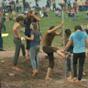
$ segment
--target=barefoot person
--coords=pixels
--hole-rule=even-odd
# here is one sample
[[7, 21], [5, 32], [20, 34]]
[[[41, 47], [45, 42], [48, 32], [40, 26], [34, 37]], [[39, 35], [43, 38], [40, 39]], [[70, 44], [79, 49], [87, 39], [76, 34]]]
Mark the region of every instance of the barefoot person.
[[[73, 45], [72, 45], [68, 48], [67, 52], [70, 53], [67, 57], [67, 70], [69, 77], [67, 77], [68, 80], [72, 79], [72, 65], [71, 61], [73, 50]], [[69, 40], [69, 38], [71, 34], [71, 30], [70, 29], [66, 29], [65, 32], [64, 40], [65, 42], [65, 46]]]
[[51, 78], [51, 74], [54, 67], [54, 52], [57, 52], [59, 53], [63, 56], [62, 52], [61, 54], [60, 51], [57, 51], [59, 50], [55, 47], [52, 47], [52, 43], [55, 36], [59, 35], [61, 34], [56, 31], [63, 26], [63, 23], [62, 23], [59, 25], [50, 27], [47, 31], [43, 39], [43, 43], [42, 41], [43, 45], [43, 51], [47, 54], [49, 59], [48, 58], [49, 62], [49, 65], [45, 79], [48, 80], [52, 79]]
[[19, 68], [17, 66], [18, 59], [19, 57], [20, 49], [22, 49], [22, 53], [24, 57], [25, 55], [25, 48], [23, 43], [22, 45], [21, 38], [21, 29], [23, 22], [24, 18], [21, 16], [19, 16], [16, 18], [16, 22], [14, 23], [13, 30], [14, 41], [15, 47], [15, 52], [13, 64], [14, 64], [14, 68], [17, 70], [19, 70]]
[[[76, 82], [80, 82], [82, 78], [83, 74], [83, 70], [85, 59], [86, 45], [86, 40], [88, 44], [88, 38], [87, 34], [83, 31], [80, 25], [79, 25], [75, 27], [75, 32], [71, 34], [71, 35], [67, 44], [65, 47], [64, 51], [66, 51], [73, 43], [74, 48], [73, 46], [73, 78], [74, 76], [73, 80], [70, 81]], [[77, 66], [79, 60], [79, 65], [78, 67], [79, 69], [77, 74]]]
[[32, 76], [34, 77], [38, 74], [39, 66], [39, 60], [38, 56], [39, 48], [40, 44], [41, 34], [38, 28], [37, 23], [33, 22], [32, 25], [32, 29], [30, 37], [26, 36], [24, 37], [28, 40], [30, 40], [30, 46], [29, 44], [30, 48], [30, 58], [33, 71]]

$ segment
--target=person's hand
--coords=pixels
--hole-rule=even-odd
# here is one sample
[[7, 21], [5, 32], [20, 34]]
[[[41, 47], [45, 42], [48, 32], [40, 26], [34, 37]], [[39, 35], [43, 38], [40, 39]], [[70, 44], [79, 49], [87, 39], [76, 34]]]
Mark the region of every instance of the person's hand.
[[57, 50], [57, 54], [58, 54], [64, 59], [65, 59], [65, 55], [62, 51], [61, 53], [61, 50]]
[[25, 40], [25, 38], [23, 37], [21, 37], [21, 40]]
[[63, 53], [65, 53], [64, 49], [59, 50]]

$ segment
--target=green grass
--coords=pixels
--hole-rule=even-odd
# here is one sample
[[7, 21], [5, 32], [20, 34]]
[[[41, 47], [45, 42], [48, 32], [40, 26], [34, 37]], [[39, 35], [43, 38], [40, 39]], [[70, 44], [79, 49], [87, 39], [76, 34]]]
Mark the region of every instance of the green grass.
[[[67, 14], [65, 14], [64, 19], [65, 17], [64, 21], [64, 25], [63, 29], [69, 28], [73, 31], [74, 30], [74, 26], [79, 24], [82, 25], [86, 25], [88, 22], [87, 18], [86, 20], [85, 18], [86, 16], [85, 12], [80, 12], [77, 14], [77, 18], [74, 22], [72, 19], [67, 16]], [[56, 17], [54, 13], [52, 11], [51, 13], [50, 11], [49, 16], [48, 18], [42, 18], [40, 22], [40, 29], [42, 33], [43, 35], [49, 27], [55, 25], [59, 24], [61, 21], [61, 17]], [[12, 28], [13, 26], [13, 21], [9, 21], [11, 22], [6, 22], [7, 31], [9, 34], [10, 35], [6, 38], [3, 38], [4, 42], [4, 48], [9, 50], [13, 50], [14, 49], [13, 36]], [[57, 45], [62, 45], [62, 41], [64, 40], [61, 40], [61, 37], [56, 37], [54, 41], [54, 44]]]

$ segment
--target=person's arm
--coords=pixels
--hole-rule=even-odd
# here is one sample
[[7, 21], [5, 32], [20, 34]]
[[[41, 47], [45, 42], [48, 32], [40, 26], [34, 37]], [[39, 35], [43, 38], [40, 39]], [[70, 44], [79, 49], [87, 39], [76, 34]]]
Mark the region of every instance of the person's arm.
[[63, 25], [63, 21], [62, 23], [56, 26], [51, 30], [48, 30], [48, 33], [51, 33], [57, 30], [58, 29], [60, 29]]
[[25, 39], [29, 40], [33, 40], [34, 39], [34, 35], [32, 34], [30, 37], [26, 36], [25, 35]]
[[66, 50], [73, 44], [72, 40], [69, 40], [64, 49], [64, 51], [68, 51]]
[[63, 33], [61, 32], [56, 32], [58, 31], [55, 32], [57, 36], [59, 36]]
[[38, 21], [40, 21], [40, 18], [37, 16], [33, 14], [32, 13], [32, 17], [33, 17]]

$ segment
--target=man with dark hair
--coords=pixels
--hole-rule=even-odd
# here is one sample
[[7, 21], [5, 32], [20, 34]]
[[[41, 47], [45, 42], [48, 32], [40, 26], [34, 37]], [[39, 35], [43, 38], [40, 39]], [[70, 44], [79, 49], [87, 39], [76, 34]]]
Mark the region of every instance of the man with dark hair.
[[[71, 34], [71, 35], [68, 42], [65, 47], [64, 51], [66, 51], [71, 45], [75, 46], [73, 48], [73, 77], [74, 77], [72, 81], [71, 79], [71, 81], [75, 82], [73, 81], [78, 82], [80, 82], [82, 78], [83, 74], [83, 68], [85, 60], [86, 45], [86, 41], [88, 44], [88, 38], [87, 34], [83, 31], [81, 26], [80, 25], [76, 25], [78, 26], [75, 26], [75, 32]], [[77, 66], [79, 60], [79, 68], [78, 66], [79, 69], [77, 74]]]
[[43, 50], [48, 56], [49, 64], [47, 72], [45, 79], [48, 80], [52, 79], [51, 78], [52, 71], [54, 67], [54, 52], [56, 52], [62, 56], [64, 55], [60, 52], [59, 52], [57, 47], [52, 47], [52, 43], [55, 36], [59, 35], [61, 34], [57, 32], [57, 29], [61, 28], [63, 25], [63, 23], [59, 24], [61, 25], [53, 26], [51, 26], [47, 31], [43, 39], [43, 43], [42, 41], [43, 45]]

